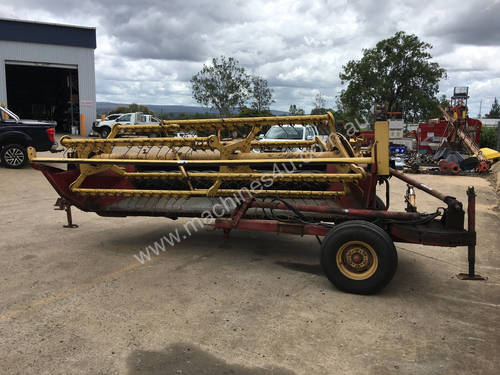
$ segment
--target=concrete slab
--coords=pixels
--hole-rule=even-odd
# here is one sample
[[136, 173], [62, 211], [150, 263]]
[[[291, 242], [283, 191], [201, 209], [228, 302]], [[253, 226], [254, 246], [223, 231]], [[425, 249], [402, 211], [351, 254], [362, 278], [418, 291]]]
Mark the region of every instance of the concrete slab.
[[[12, 170], [0, 168], [0, 208], [3, 215], [0, 246], [0, 367], [3, 373], [90, 373], [211, 374], [215, 373], [300, 374], [496, 374], [500, 365], [500, 302], [499, 215], [493, 208], [497, 203], [493, 189], [484, 178], [424, 175], [415, 177], [464, 201], [466, 187], [473, 184], [477, 189], [478, 272], [490, 278], [485, 282], [458, 281], [454, 275], [467, 269], [466, 248], [443, 248], [406, 245], [398, 246], [399, 266], [395, 279], [383, 292], [375, 296], [348, 295], [335, 289], [322, 274], [319, 264], [319, 247], [316, 239], [235, 231], [226, 242], [220, 232], [200, 231], [143, 265], [133, 256], [176, 228], [181, 228], [183, 222], [159, 218], [101, 218], [94, 214], [74, 211], [74, 221], [81, 226], [77, 229], [64, 229], [65, 214], [52, 208], [57, 196], [39, 172], [30, 169]], [[392, 179], [392, 208], [403, 208], [404, 184]], [[441, 202], [417, 192], [417, 203], [421, 210], [434, 210]]]

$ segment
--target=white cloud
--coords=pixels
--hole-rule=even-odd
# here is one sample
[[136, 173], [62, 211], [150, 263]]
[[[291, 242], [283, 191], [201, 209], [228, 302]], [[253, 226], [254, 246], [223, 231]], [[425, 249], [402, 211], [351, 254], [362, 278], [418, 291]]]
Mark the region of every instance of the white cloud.
[[97, 27], [96, 72], [98, 100], [121, 102], [131, 101], [150, 104], [178, 104], [195, 105], [190, 93], [189, 80], [210, 59], [219, 55], [234, 56], [247, 69], [266, 78], [275, 90], [276, 103], [273, 108], [286, 110], [292, 102], [309, 111], [317, 91], [321, 91], [329, 100], [328, 105], [333, 105], [334, 98], [341, 88], [338, 74], [344, 64], [351, 59], [361, 57], [362, 49], [372, 47], [377, 41], [390, 36], [400, 29], [415, 34], [434, 45], [433, 53], [439, 63], [448, 70], [448, 80], [442, 82], [440, 91], [450, 96], [453, 86], [470, 85], [472, 113], [477, 113], [481, 99], [500, 95], [500, 50], [497, 42], [500, 38], [500, 2], [475, 0], [454, 7], [447, 1], [441, 0], [430, 3], [414, 0], [370, 1], [353, 0], [291, 1], [242, 0], [236, 1], [184, 0], [105, 1], [87, 0], [19, 0], [14, 3], [0, 0], [0, 17], [17, 18]]

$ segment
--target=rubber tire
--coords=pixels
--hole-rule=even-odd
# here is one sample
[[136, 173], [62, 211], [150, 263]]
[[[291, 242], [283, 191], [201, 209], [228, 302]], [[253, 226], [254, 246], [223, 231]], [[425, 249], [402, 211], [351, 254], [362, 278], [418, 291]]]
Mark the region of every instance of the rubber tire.
[[[323, 241], [321, 248], [321, 265], [328, 279], [340, 290], [350, 293], [367, 295], [377, 293], [387, 285], [392, 279], [396, 271], [398, 262], [397, 252], [392, 240], [386, 232], [376, 225], [367, 221], [357, 220], [352, 220], [336, 225], [328, 234]], [[349, 278], [342, 273], [338, 267], [336, 259], [337, 253], [343, 244], [354, 240], [363, 241], [370, 245], [376, 253], [378, 257], [378, 267], [374, 274], [365, 280], [356, 280]]]
[[107, 138], [111, 132], [111, 128], [107, 127], [109, 126], [104, 126], [100, 132], [101, 138]]
[[[1, 161], [4, 166], [11, 169], [21, 169], [25, 167], [28, 162], [28, 157], [26, 147], [22, 145], [18, 144], [8, 144], [4, 146], [3, 145], [0, 155]], [[5, 159], [5, 155], [8, 150], [14, 148], [20, 149], [22, 153], [24, 158], [24, 159], [20, 165], [12, 165], [8, 163]]]

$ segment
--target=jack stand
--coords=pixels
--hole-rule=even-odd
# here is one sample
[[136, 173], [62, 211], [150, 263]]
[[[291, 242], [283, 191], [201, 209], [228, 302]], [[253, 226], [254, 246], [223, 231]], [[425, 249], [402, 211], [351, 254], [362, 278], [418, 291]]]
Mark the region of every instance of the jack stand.
[[475, 246], [468, 246], [468, 252], [469, 272], [467, 273], [461, 273], [457, 274], [457, 279], [462, 280], [487, 280], [487, 277], [482, 277], [481, 275], [475, 274]]
[[65, 228], [78, 228], [78, 224], [73, 224], [72, 219], [71, 204], [68, 203], [65, 199], [60, 197], [61, 198], [58, 198], [55, 204], [55, 210], [66, 210], [67, 220], [68, 224], [62, 226]]
[[[475, 237], [474, 239], [474, 244], [468, 245], [468, 258], [469, 268], [468, 273], [461, 273], [456, 276], [460, 280], [487, 280], [487, 277], [483, 277], [480, 275], [475, 274]], [[475, 232], [475, 198], [476, 196], [473, 187], [469, 187], [467, 191], [468, 199], [468, 232]]]
[[457, 279], [462, 280], [487, 280], [487, 277], [482, 277], [481, 275], [475, 274], [475, 246], [469, 246], [468, 248], [468, 252], [469, 272], [467, 273], [461, 273], [457, 274]]

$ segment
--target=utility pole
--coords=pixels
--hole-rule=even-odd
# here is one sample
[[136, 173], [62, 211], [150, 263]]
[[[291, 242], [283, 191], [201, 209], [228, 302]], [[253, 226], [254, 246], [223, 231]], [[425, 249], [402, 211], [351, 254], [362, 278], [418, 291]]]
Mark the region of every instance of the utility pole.
[[480, 101], [480, 105], [478, 118], [480, 119], [481, 118], [482, 108], [482, 100], [483, 102], [482, 98]]

